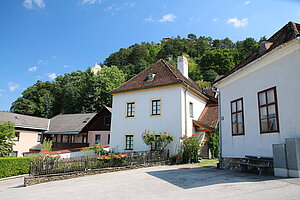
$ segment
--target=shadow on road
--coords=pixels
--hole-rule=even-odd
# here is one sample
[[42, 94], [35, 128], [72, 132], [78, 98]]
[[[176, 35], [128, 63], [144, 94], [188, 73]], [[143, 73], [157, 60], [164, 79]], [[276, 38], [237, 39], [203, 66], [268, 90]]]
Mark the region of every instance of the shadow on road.
[[179, 169], [161, 171], [147, 172], [150, 175], [159, 178], [172, 184], [183, 189], [187, 189], [200, 187], [218, 184], [228, 183], [251, 182], [258, 182], [278, 179], [278, 177], [268, 176], [261, 176], [254, 174], [241, 173], [227, 170], [219, 170], [215, 168], [209, 168], [197, 167], [195, 168], [177, 168]]

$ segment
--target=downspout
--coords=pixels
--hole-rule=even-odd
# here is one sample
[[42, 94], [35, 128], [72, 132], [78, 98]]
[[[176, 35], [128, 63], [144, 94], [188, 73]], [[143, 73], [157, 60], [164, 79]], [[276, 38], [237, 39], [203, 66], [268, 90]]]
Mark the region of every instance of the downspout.
[[185, 110], [185, 135], [187, 135], [187, 89], [185, 89], [184, 94], [185, 101], [184, 99], [185, 106], [184, 104]]
[[222, 162], [222, 127], [221, 110], [221, 94], [219, 90], [220, 89], [217, 89], [213, 87], [212, 86], [212, 91], [217, 93], [218, 95], [218, 113], [219, 129], [219, 142], [220, 146], [219, 155], [219, 165], [221, 169], [223, 167]]

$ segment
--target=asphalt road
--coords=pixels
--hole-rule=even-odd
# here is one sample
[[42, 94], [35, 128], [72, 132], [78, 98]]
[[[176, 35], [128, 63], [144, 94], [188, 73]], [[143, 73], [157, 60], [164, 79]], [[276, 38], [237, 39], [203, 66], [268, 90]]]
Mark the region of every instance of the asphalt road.
[[209, 168], [202, 168], [191, 165], [179, 165], [177, 166], [163, 166], [139, 169], [88, 176], [77, 178], [40, 184], [27, 187], [23, 187], [23, 178], [11, 179], [13, 180], [0, 181], [0, 200], [8, 200], [6, 199], [19, 200], [23, 199], [30, 200], [45, 200], [49, 199], [62, 200], [76, 199], [93, 200], [97, 199], [110, 200], [146, 200], [151, 199], [155, 200], [166, 199], [174, 200], [179, 199], [185, 199], [194, 200], [203, 199], [207, 200], [212, 199], [224, 200], [241, 199], [253, 199], [257, 200], [262, 199], [267, 200], [300, 199], [300, 178], [279, 179], [275, 177], [260, 176], [256, 175]]

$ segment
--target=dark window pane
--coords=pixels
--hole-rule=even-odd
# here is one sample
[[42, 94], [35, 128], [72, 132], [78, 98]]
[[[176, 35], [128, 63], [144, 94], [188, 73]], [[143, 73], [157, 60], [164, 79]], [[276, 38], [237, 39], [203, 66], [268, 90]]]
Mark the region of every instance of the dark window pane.
[[277, 130], [277, 123], [276, 118], [270, 118], [269, 121], [269, 131], [273, 131]]
[[260, 110], [260, 118], [262, 119], [266, 119], [267, 117], [267, 111], [266, 107], [261, 107]]
[[261, 122], [261, 131], [264, 132], [268, 131], [268, 124], [267, 119], [262, 119]]
[[274, 90], [273, 89], [268, 91], [267, 92], [267, 98], [268, 104], [276, 102], [275, 101]]

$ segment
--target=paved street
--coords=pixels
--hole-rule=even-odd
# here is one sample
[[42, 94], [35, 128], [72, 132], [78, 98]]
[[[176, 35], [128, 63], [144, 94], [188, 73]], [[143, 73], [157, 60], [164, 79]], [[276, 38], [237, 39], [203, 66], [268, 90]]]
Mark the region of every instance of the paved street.
[[173, 200], [176, 199], [220, 199], [224, 200], [241, 199], [270, 199], [274, 200], [279, 199], [300, 199], [300, 178], [278, 179], [275, 177], [261, 177], [256, 175], [233, 172], [225, 170], [220, 170], [208, 168], [202, 168], [191, 165], [180, 165], [178, 166], [163, 166], [140, 169], [89, 176], [66, 180], [46, 183], [27, 187], [22, 187], [23, 182], [22, 178], [0, 181], [0, 200], [13, 199], [43, 200], [50, 199], [62, 200], [75, 199], [101, 199], [109, 200], [114, 199], [131, 200], [135, 200], [154, 199], [152, 200], [167, 199]]

